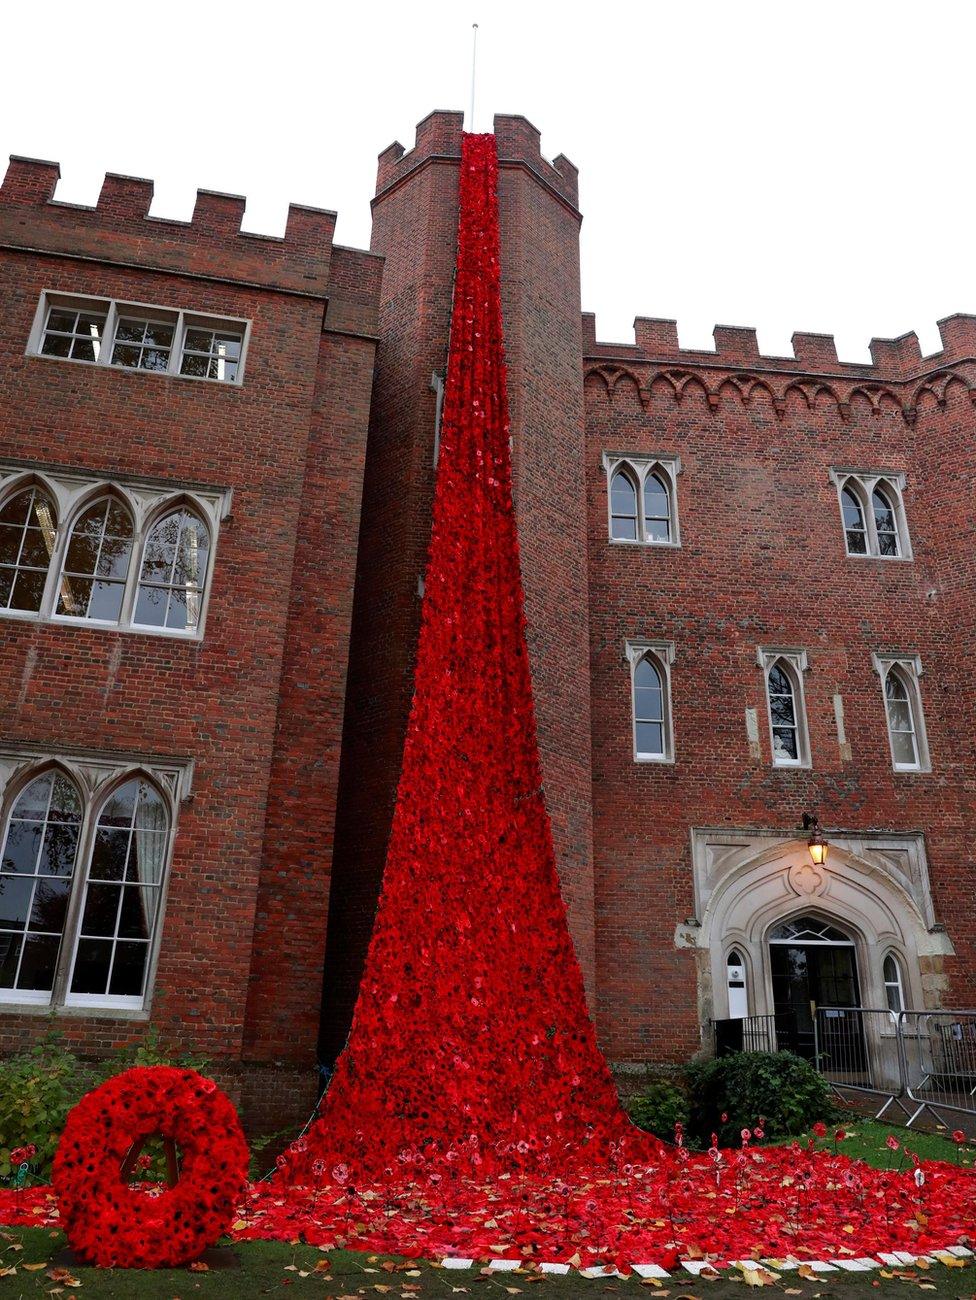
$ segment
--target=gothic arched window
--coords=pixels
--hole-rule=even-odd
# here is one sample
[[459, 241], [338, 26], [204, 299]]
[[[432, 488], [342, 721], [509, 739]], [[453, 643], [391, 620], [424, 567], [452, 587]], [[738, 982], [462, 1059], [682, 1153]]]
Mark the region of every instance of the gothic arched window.
[[168, 810], [160, 792], [146, 778], [134, 775], [108, 795], [99, 812], [87, 866], [79, 934], [70, 981], [68, 1001], [75, 1004], [101, 998], [141, 1005], [158, 914], [167, 852], [170, 826]]
[[33, 779], [17, 796], [7, 817], [0, 860], [0, 994], [21, 1001], [47, 1002], [53, 989], [79, 842], [83, 808], [77, 787], [60, 771], [52, 768]]
[[59, 581], [56, 611], [58, 615], [104, 622], [119, 622], [133, 543], [133, 524], [128, 509], [112, 496], [105, 497], [86, 508], [72, 525]]
[[0, 507], [0, 608], [33, 613], [40, 611], [52, 555], [56, 544], [56, 517], [52, 501], [42, 489], [32, 486], [11, 495]]
[[199, 625], [208, 570], [210, 535], [201, 517], [185, 506], [167, 512], [151, 526], [143, 550], [133, 622], [137, 625], [193, 632]]

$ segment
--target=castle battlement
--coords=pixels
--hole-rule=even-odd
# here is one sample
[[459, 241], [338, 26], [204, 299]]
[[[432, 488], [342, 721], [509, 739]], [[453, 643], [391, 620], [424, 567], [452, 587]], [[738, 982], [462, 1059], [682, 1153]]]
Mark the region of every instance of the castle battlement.
[[[396, 140], [379, 154], [376, 189], [377, 197], [418, 168], [433, 161], [460, 161], [464, 114], [457, 111], [436, 110], [417, 124], [414, 148], [408, 151]], [[522, 115], [495, 114], [493, 128], [497, 143], [500, 168], [516, 165], [525, 166], [575, 209], [578, 203], [578, 169], [562, 153], [550, 162], [541, 152], [541, 135], [538, 129]]]
[[761, 355], [754, 327], [716, 325], [713, 331], [715, 350], [681, 348], [675, 320], [637, 317], [634, 323], [635, 343], [629, 344], [598, 341], [594, 314], [582, 313], [584, 355], [588, 360], [613, 359], [697, 368], [745, 369], [794, 374], [812, 374], [867, 378], [886, 383], [907, 382], [947, 367], [976, 359], [976, 315], [955, 314], [938, 322], [943, 347], [938, 352], [924, 357], [914, 331], [892, 339], [876, 338], [870, 342], [871, 363], [839, 361], [834, 335], [800, 332], [792, 334], [793, 357]]
[[[0, 243], [9, 248], [122, 263], [144, 268], [247, 283], [314, 296], [328, 294], [336, 213], [300, 204], [290, 204], [284, 237], [250, 233], [240, 229], [247, 202], [242, 196], [199, 189], [190, 222], [149, 215], [154, 189], [153, 181], [108, 172], [94, 207], [59, 201], [55, 196], [61, 170], [57, 163], [12, 155], [0, 188]], [[364, 252], [355, 255], [366, 259], [374, 256]]]

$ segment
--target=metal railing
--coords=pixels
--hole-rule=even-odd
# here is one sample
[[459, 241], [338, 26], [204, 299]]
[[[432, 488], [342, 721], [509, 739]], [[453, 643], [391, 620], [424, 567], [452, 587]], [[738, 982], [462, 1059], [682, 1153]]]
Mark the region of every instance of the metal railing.
[[737, 1051], [773, 1053], [779, 1050], [776, 1029], [776, 1017], [772, 1015], [756, 1015], [739, 1018], [711, 1021], [715, 1055], [722, 1056]]

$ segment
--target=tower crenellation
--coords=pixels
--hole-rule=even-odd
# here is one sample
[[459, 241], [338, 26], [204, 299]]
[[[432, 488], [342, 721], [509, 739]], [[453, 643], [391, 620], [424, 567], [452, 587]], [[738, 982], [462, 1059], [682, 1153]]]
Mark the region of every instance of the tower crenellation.
[[923, 356], [917, 335], [913, 331], [892, 339], [874, 338], [870, 344], [871, 362], [840, 361], [834, 335], [799, 331], [792, 335], [793, 356], [761, 354], [755, 327], [716, 325], [713, 330], [714, 350], [681, 347], [674, 319], [637, 317], [634, 322], [634, 343], [606, 342], [598, 339], [594, 314], [583, 313], [584, 354], [590, 359], [613, 358], [688, 366], [708, 366], [731, 369], [752, 368], [789, 374], [830, 374], [849, 378], [862, 377], [888, 383], [907, 382], [948, 366], [976, 360], [976, 315], [956, 314], [938, 322], [943, 348], [932, 354]]
[[[247, 202], [243, 196], [199, 189], [190, 221], [149, 215], [155, 186], [151, 180], [107, 172], [95, 206], [63, 202], [55, 197], [60, 173], [59, 163], [13, 156], [0, 186], [0, 238], [12, 247], [48, 247], [66, 255], [100, 258], [109, 251], [147, 269], [179, 271], [251, 282], [269, 287], [314, 294], [328, 283], [336, 212], [291, 203], [284, 236], [269, 236], [241, 230]], [[25, 209], [31, 209], [29, 221], [25, 220]]]

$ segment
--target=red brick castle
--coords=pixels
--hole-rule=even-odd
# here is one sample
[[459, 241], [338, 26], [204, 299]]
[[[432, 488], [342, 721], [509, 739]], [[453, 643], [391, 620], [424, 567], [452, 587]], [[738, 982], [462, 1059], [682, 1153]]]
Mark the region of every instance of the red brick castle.
[[[57, 165], [13, 158], [0, 191], [0, 663], [0, 1053], [18, 1051], [56, 1024], [79, 1051], [96, 1056], [157, 1027], [165, 1041], [206, 1054], [257, 1124], [306, 1112], [346, 1033], [381, 876], [409, 701], [434, 479], [455, 251], [462, 114], [437, 111], [419, 125], [413, 151], [396, 144], [380, 154], [371, 252], [333, 245], [334, 214], [293, 205], [283, 239], [240, 233], [244, 199], [201, 190], [189, 224], [149, 216], [152, 183], [109, 174], [94, 209], [56, 201]], [[503, 288], [518, 518], [542, 759], [565, 899], [602, 1046], [620, 1069], [678, 1063], [711, 1045], [711, 1021], [770, 1016], [787, 1045], [810, 1050], [809, 1003], [930, 1008], [976, 1003], [973, 694], [966, 658], [975, 620], [976, 317], [947, 318], [940, 353], [923, 358], [914, 335], [872, 342], [872, 365], [839, 362], [830, 336], [795, 334], [793, 357], [760, 356], [753, 329], [716, 327], [714, 352], [681, 350], [673, 322], [638, 317], [633, 344], [602, 344], [580, 309], [577, 170], [563, 155], [548, 163], [524, 118], [498, 116]], [[826, 864], [812, 862], [802, 815], [816, 813], [829, 845]]]

